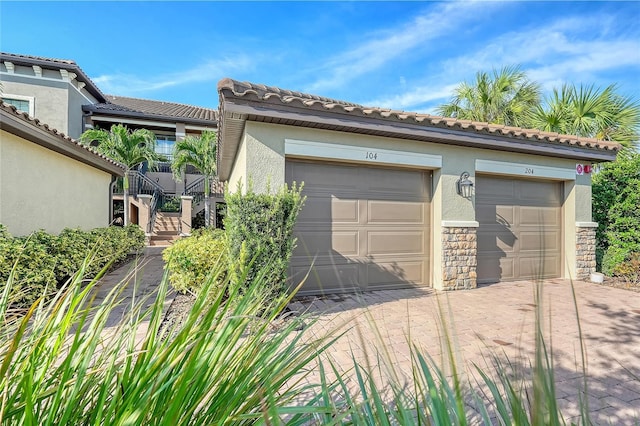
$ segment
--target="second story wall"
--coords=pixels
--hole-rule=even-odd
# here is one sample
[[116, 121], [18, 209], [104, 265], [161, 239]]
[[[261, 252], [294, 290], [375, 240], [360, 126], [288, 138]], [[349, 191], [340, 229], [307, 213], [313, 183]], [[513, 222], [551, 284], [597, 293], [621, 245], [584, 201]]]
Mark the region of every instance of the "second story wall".
[[83, 115], [82, 104], [97, 103], [96, 99], [83, 88], [83, 83], [77, 81], [74, 74], [65, 70], [52, 70], [42, 69], [37, 72], [31, 67], [16, 65], [9, 71], [4, 63], [0, 67], [0, 80], [2, 84], [2, 98], [7, 99], [15, 98], [29, 102], [30, 114], [44, 123], [74, 138], [78, 138], [82, 132]]

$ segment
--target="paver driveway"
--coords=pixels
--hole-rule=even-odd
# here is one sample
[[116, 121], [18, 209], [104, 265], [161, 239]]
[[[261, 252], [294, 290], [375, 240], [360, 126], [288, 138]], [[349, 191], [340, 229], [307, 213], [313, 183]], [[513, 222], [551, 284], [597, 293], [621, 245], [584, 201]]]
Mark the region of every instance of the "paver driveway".
[[[452, 333], [458, 359], [471, 371], [470, 362], [487, 365], [481, 353], [487, 354], [489, 350], [505, 354], [526, 369], [529, 364], [521, 356], [532, 360], [534, 345], [534, 322], [535, 314], [534, 295], [535, 283], [528, 281], [483, 286], [473, 290], [438, 293], [425, 289], [415, 289], [371, 292], [358, 295], [331, 296], [324, 298], [303, 298], [293, 304], [292, 308], [317, 314], [319, 319], [307, 332], [317, 335], [346, 323], [349, 331], [327, 352], [338, 364], [348, 368], [352, 365], [352, 354], [363, 363], [367, 356], [372, 365], [376, 365], [373, 348], [384, 345], [389, 350], [391, 361], [396, 370], [407, 374], [410, 370], [408, 335], [412, 342], [439, 361], [441, 344], [439, 337], [442, 328], [438, 305], [442, 308]], [[589, 283], [574, 282], [576, 297], [587, 355], [589, 400], [593, 420], [598, 424], [640, 424], [640, 294], [626, 290], [604, 287]], [[543, 308], [546, 334], [552, 338], [557, 394], [564, 415], [569, 420], [578, 415], [577, 406], [579, 390], [582, 385], [579, 335], [570, 282], [566, 280], [547, 280], [543, 287]], [[379, 334], [373, 331], [372, 319]]]

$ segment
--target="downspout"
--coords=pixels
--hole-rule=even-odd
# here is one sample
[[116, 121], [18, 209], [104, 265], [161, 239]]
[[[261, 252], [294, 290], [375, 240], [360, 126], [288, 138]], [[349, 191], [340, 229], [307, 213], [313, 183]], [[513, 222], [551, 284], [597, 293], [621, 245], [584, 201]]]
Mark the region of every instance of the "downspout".
[[117, 176], [112, 174], [111, 177], [111, 182], [109, 186], [109, 197], [108, 195], [109, 203], [109, 225], [112, 225], [114, 221], [114, 217], [113, 216], [114, 212], [113, 205], [113, 191], [117, 180]]

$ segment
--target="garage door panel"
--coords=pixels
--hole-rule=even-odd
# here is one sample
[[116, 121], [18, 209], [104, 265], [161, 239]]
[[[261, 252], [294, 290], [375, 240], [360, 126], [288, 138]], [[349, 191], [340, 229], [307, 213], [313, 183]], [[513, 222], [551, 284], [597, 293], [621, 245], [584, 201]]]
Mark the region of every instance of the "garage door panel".
[[558, 207], [536, 207], [522, 206], [520, 209], [520, 220], [519, 222], [521, 226], [528, 226], [526, 225], [536, 226], [542, 229], [550, 227], [559, 227], [561, 224], [561, 219]]
[[415, 261], [407, 261], [386, 263], [382, 262], [374, 263], [367, 263], [366, 268], [369, 285], [378, 287], [383, 286], [400, 286], [404, 285], [408, 282], [418, 285], [425, 285], [425, 279], [424, 273], [425, 269], [425, 262], [420, 260]]
[[494, 182], [490, 185], [482, 188], [483, 194], [491, 198], [496, 198], [500, 199], [504, 198], [509, 200], [514, 198], [516, 193], [515, 188], [514, 182], [509, 180], [503, 180]]
[[358, 264], [338, 264], [320, 265], [316, 264], [311, 270], [308, 265], [300, 266], [292, 266], [291, 280], [293, 285], [296, 286], [306, 277], [301, 294], [331, 292], [352, 291], [358, 288], [359, 278], [360, 273]]
[[557, 276], [561, 273], [560, 268], [560, 264], [558, 256], [534, 256], [530, 257], [522, 256], [518, 259], [519, 263], [519, 267], [520, 271], [519, 278], [524, 279], [552, 278]]
[[[544, 277], [559, 277], [561, 273], [562, 245], [562, 194], [560, 182], [494, 177], [479, 175], [476, 179], [476, 187], [477, 219], [480, 225], [478, 229], [478, 283], [536, 278], [544, 271]], [[506, 199], [504, 194], [513, 190], [513, 197]]]
[[397, 202], [378, 200], [371, 200], [367, 202], [368, 210], [368, 223], [372, 224], [377, 223], [407, 223], [424, 224], [424, 204], [421, 202]]
[[479, 283], [487, 283], [510, 280], [514, 278], [514, 258], [508, 258], [499, 255], [502, 253], [487, 253], [483, 254], [479, 254], [477, 260], [477, 279]]
[[308, 163], [289, 162], [287, 165], [288, 183], [295, 181], [299, 183], [304, 182], [305, 187], [314, 191], [325, 191], [329, 193], [354, 192], [358, 192], [358, 186], [364, 182], [365, 178], [359, 175], [354, 167], [344, 166], [319, 166], [318, 164]]
[[531, 231], [524, 231], [520, 232], [519, 239], [520, 246], [519, 249], [520, 252], [531, 251], [535, 251], [542, 255], [547, 251], [552, 252], [555, 254], [560, 255], [558, 248], [561, 242], [559, 229], [558, 231], [545, 231], [533, 230]]
[[293, 254], [295, 256], [330, 256], [331, 254], [347, 256], [359, 256], [359, 231], [337, 231], [331, 232], [327, 231], [303, 230], [295, 233], [297, 239], [297, 246]]
[[372, 256], [390, 254], [425, 254], [425, 243], [424, 232], [420, 231], [392, 231], [368, 231], [368, 247], [367, 254]]
[[508, 226], [514, 222], [515, 216], [514, 208], [511, 206], [504, 206], [486, 205], [478, 204], [476, 207], [476, 219], [479, 223], [487, 225], [493, 225]]
[[519, 184], [518, 198], [526, 203], [527, 201], [538, 206], [544, 205], [553, 206], [557, 206], [561, 201], [559, 188], [557, 182], [546, 182], [534, 180], [530, 181], [520, 180]]
[[[425, 196], [425, 188], [423, 180], [418, 178], [415, 171], [386, 169], [381, 173], [381, 169], [369, 168], [362, 168], [364, 174], [368, 177], [365, 190], [372, 194], [383, 193], [387, 196], [395, 196], [399, 198], [414, 197], [419, 199]], [[383, 174], [385, 178], [381, 179], [381, 174]]]

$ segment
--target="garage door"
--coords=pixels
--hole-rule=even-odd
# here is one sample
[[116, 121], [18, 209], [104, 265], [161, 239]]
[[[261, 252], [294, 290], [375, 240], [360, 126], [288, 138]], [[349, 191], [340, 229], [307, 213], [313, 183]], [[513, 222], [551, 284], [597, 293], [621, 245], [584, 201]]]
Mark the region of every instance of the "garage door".
[[395, 288], [427, 285], [429, 257], [428, 252], [429, 230], [429, 176], [427, 172], [401, 169], [374, 168], [353, 165], [306, 162], [286, 160], [286, 182], [304, 182], [304, 194], [307, 198], [296, 225], [297, 248], [291, 260], [291, 274], [294, 283], [298, 283], [310, 272], [299, 294], [315, 294]]
[[560, 277], [562, 262], [562, 192], [561, 183], [557, 182], [490, 177], [478, 175], [476, 182], [476, 213], [479, 224], [478, 233], [478, 253], [477, 278], [479, 283], [528, 279]]

